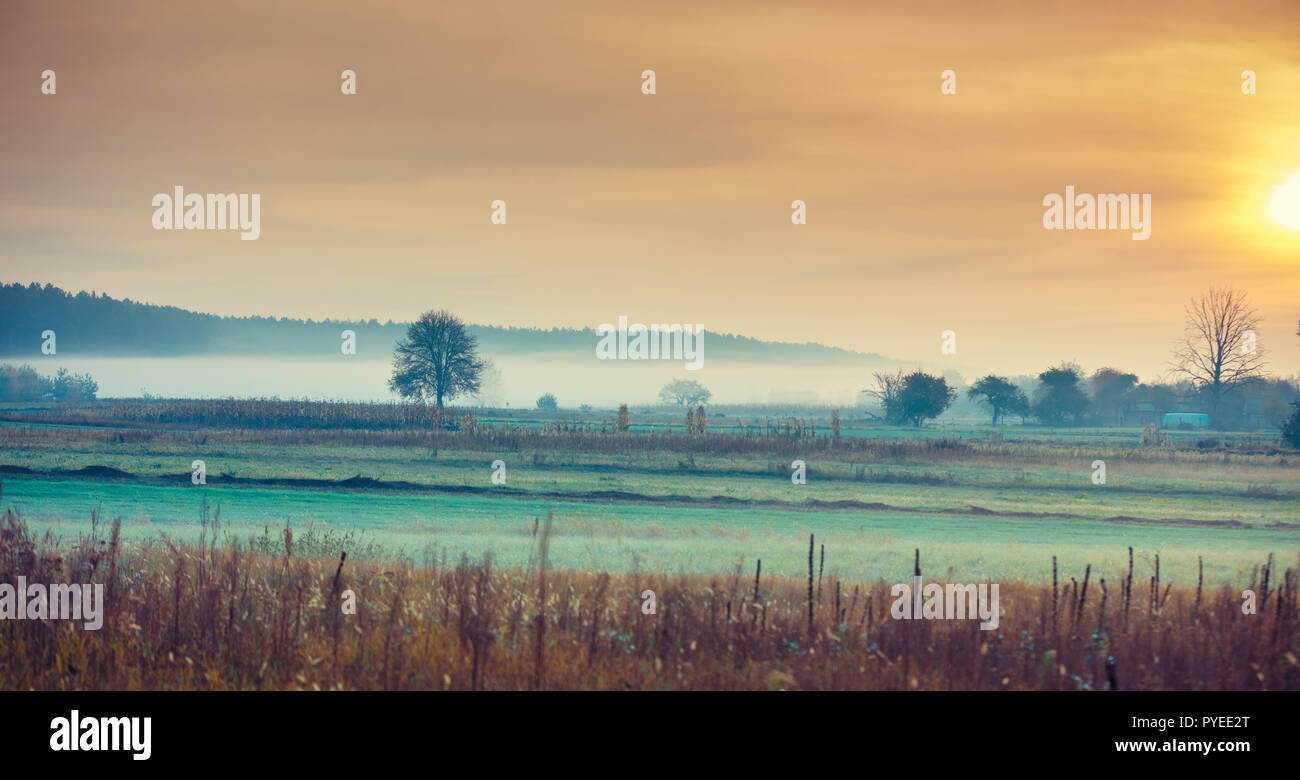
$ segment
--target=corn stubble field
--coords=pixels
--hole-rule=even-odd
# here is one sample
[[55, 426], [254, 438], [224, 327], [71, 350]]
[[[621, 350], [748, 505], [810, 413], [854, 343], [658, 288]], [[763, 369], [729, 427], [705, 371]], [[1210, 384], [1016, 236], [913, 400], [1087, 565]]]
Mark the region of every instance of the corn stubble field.
[[[441, 689], [502, 690], [541, 689], [825, 689], [1272, 690], [1300, 688], [1295, 572], [1267, 561], [1242, 585], [1258, 592], [1258, 614], [1242, 614], [1240, 589], [1175, 587], [1128, 573], [1064, 573], [1050, 585], [1001, 583], [1001, 626], [981, 631], [977, 620], [894, 620], [889, 613], [891, 583], [823, 579], [810, 538], [808, 578], [764, 578], [760, 566], [725, 577], [557, 570], [546, 566], [550, 519], [535, 534], [536, 556], [525, 569], [503, 570], [483, 561], [361, 562], [295, 553], [292, 530], [284, 529], [283, 549], [272, 553], [247, 541], [223, 540], [215, 523], [194, 546], [153, 540], [127, 545], [119, 537], [119, 526], [92, 516], [91, 530], [71, 546], [57, 546], [49, 536], [35, 539], [15, 513], [7, 510], [0, 528], [0, 570], [36, 582], [96, 581], [106, 585], [103, 628], [88, 632], [68, 621], [0, 621], [0, 687], [7, 689]], [[656, 591], [656, 614], [643, 614], [641, 593]], [[357, 598], [355, 615], [339, 608], [348, 590]]]

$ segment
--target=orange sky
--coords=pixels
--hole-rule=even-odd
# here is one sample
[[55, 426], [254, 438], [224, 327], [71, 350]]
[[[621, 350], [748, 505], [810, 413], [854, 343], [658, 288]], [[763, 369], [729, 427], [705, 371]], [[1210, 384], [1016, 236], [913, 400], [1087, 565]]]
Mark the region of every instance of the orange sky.
[[[1023, 373], [1070, 358], [1090, 369], [1110, 363], [1152, 379], [1165, 369], [1187, 299], [1215, 283], [1246, 289], [1265, 319], [1259, 337], [1275, 374], [1300, 373], [1300, 232], [1275, 225], [1266, 212], [1273, 189], [1300, 167], [1300, 10], [1296, 3], [996, 3], [965, 0], [866, 9], [866, 3], [210, 3], [3, 3], [0, 11], [0, 281], [37, 281], [216, 313], [407, 319], [430, 307], [448, 307], [470, 321], [507, 325], [583, 327], [618, 320], [694, 323], [764, 339], [814, 341], [977, 372]], [[150, 198], [179, 184], [189, 192], [261, 193], [261, 238], [246, 242], [232, 232], [154, 231]], [[1127, 231], [1044, 231], [1042, 198], [1068, 185], [1082, 192], [1151, 193], [1152, 238], [1134, 242]], [[358, 95], [339, 94], [343, 68], [358, 72]], [[958, 355], [941, 357], [939, 333], [956, 330]], [[508, 225], [491, 225], [489, 203], [507, 201]], [[790, 202], [808, 203], [808, 225], [791, 225]], [[940, 94], [940, 72], [957, 71], [957, 95]], [[58, 94], [42, 96], [40, 72], [56, 70]], [[1241, 71], [1257, 71], [1258, 94], [1242, 95]], [[642, 95], [640, 73], [657, 73], [657, 95]]]

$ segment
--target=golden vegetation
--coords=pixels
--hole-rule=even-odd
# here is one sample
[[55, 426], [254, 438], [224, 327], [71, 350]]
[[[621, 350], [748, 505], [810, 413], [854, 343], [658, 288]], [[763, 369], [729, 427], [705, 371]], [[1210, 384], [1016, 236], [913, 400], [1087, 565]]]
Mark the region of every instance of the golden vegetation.
[[[1213, 590], [1134, 580], [1131, 569], [1107, 580], [1088, 570], [1069, 584], [1000, 583], [1001, 625], [981, 631], [976, 620], [893, 620], [889, 582], [845, 582], [810, 566], [808, 579], [764, 578], [760, 569], [719, 577], [635, 573], [613, 574], [547, 569], [548, 522], [538, 523], [534, 557], [526, 568], [502, 571], [487, 561], [361, 562], [301, 554], [289, 529], [275, 553], [246, 542], [216, 541], [221, 529], [209, 522], [200, 544], [181, 546], [158, 540], [127, 545], [93, 516], [90, 533], [65, 548], [49, 537], [34, 538], [11, 510], [0, 527], [0, 581], [12, 583], [20, 573], [31, 582], [103, 582], [106, 604], [103, 628], [88, 632], [75, 622], [0, 620], [0, 689], [822, 689], [1300, 689], [1295, 575], [1267, 563], [1246, 583], [1258, 596], [1258, 614], [1243, 614], [1240, 588]], [[644, 590], [655, 592], [655, 614], [642, 613]], [[350, 591], [356, 597], [355, 615], [340, 609]]]

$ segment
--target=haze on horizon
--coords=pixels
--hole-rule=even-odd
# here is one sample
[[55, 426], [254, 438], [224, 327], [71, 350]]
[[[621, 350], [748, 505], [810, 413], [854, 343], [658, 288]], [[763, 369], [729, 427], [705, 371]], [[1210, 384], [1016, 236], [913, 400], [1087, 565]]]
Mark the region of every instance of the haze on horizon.
[[[508, 3], [485, 6], [322, 2], [309, 15], [277, 1], [184, 7], [154, 1], [113, 8], [54, 2], [0, 7], [0, 280], [44, 283], [218, 314], [403, 321], [444, 306], [470, 322], [531, 327], [591, 327], [616, 320], [688, 322], [764, 340], [819, 343], [974, 373], [1032, 374], [1063, 360], [1124, 368], [1150, 381], [1164, 372], [1189, 298], [1222, 283], [1247, 291], [1264, 320], [1259, 337], [1274, 375], [1299, 373], [1300, 232], [1269, 219], [1269, 198], [1300, 165], [1300, 8], [1288, 3], [1184, 3], [1178, 13], [1109, 0], [1073, 9], [941, 1], [907, 9], [867, 9], [851, 3], [698, 6], [674, 1], [649, 8]], [[260, 192], [263, 224], [256, 242], [225, 231], [154, 231], [150, 198], [178, 184], [190, 192]], [[1134, 242], [1127, 231], [1046, 231], [1042, 198], [1069, 185], [1079, 192], [1152, 194], [1151, 239]], [[339, 73], [355, 69], [359, 94], [341, 96]], [[940, 332], [956, 331], [958, 355], [940, 355]], [[56, 69], [58, 94], [41, 95], [40, 73]], [[490, 203], [508, 203], [508, 225], [490, 224]], [[940, 94], [940, 73], [956, 70], [957, 95]], [[789, 222], [794, 199], [807, 202], [808, 225]], [[657, 95], [641, 94], [641, 72], [656, 71]], [[1241, 72], [1258, 73], [1257, 95], [1241, 93]]]

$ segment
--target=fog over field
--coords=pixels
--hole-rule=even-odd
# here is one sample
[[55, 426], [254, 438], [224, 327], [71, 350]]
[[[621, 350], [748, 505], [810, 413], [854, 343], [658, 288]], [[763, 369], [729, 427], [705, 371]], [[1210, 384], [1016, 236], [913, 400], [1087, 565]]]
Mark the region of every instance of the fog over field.
[[[214, 355], [201, 357], [150, 358], [130, 357], [100, 358], [58, 356], [48, 361], [75, 372], [90, 372], [99, 383], [101, 397], [137, 397], [145, 393], [167, 397], [257, 397], [308, 398], [316, 400], [393, 401], [397, 397], [386, 389], [391, 372], [391, 361], [345, 356], [314, 358]], [[547, 391], [556, 395], [562, 407], [571, 408], [584, 404], [609, 408], [622, 403], [657, 403], [657, 391], [671, 379], [699, 377], [673, 362], [605, 362], [569, 352], [532, 355], [505, 355], [492, 359], [501, 379], [465, 404], [532, 408], [538, 396]], [[802, 364], [797, 371], [783, 365], [709, 361], [706, 376], [715, 398], [731, 403], [787, 402], [851, 406], [865, 383], [862, 369], [831, 364]], [[32, 360], [33, 367], [49, 371], [39, 360]]]

